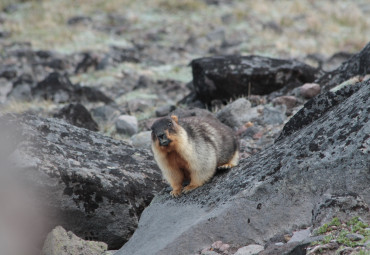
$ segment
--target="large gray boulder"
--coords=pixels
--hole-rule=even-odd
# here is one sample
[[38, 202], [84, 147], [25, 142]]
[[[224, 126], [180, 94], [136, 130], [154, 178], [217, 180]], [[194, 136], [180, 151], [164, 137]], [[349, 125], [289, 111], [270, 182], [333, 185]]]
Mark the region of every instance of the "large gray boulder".
[[227, 100], [238, 97], [242, 95], [246, 96], [250, 94], [264, 95], [279, 90], [281, 94], [305, 83], [314, 81], [317, 70], [310, 66], [295, 60], [289, 60], [277, 59], [259, 56], [244, 56], [230, 55], [228, 56], [218, 56], [195, 59], [191, 63], [193, 78], [193, 85], [197, 98], [206, 104], [210, 104], [215, 99]]
[[[70, 125], [61, 120], [55, 119], [46, 119], [30, 115], [22, 116], [5, 115], [0, 117], [1, 130], [9, 128], [17, 139], [8, 138], [6, 142], [12, 145], [3, 150], [9, 156], [12, 163], [12, 168], [17, 180], [28, 189], [36, 192], [35, 200], [46, 213], [43, 220], [46, 227], [43, 233], [45, 239], [47, 233], [56, 226], [60, 225], [84, 239], [102, 241], [108, 244], [110, 249], [119, 248], [129, 239], [136, 228], [140, 216], [143, 210], [151, 201], [154, 195], [165, 186], [158, 168], [151, 154], [146, 150], [136, 149], [124, 142], [112, 139], [101, 134]], [[8, 135], [2, 134], [1, 138], [2, 144]]]
[[365, 205], [370, 203], [370, 128], [369, 117], [370, 95], [370, 82], [363, 82], [354, 86], [355, 91], [344, 100], [328, 109], [310, 123], [303, 126], [292, 135], [288, 135], [263, 151], [248, 158], [241, 160], [239, 165], [227, 172], [216, 175], [210, 182], [188, 194], [175, 199], [170, 197], [168, 190], [155, 197], [150, 206], [145, 209], [141, 217], [138, 228], [130, 240], [115, 255], [131, 254], [194, 254], [218, 240], [239, 247], [251, 244], [266, 244], [271, 240], [282, 241], [284, 233], [290, 232], [316, 224], [321, 210], [325, 210], [326, 214], [337, 211], [327, 209], [336, 204], [327, 201], [335, 201], [337, 196], [355, 196], [362, 206], [347, 206], [348, 210], [342, 213], [353, 212], [370, 221], [369, 207]]

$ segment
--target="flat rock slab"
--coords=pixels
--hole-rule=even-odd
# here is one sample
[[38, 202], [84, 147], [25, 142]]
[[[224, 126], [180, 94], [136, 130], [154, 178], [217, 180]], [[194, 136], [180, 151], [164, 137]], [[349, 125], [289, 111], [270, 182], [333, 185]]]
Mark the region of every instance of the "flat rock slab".
[[55, 226], [60, 225], [84, 239], [102, 241], [108, 244], [110, 249], [119, 248], [128, 240], [136, 228], [140, 214], [151, 201], [155, 194], [165, 186], [160, 172], [151, 154], [146, 150], [136, 149], [124, 142], [113, 139], [91, 131], [73, 126], [57, 119], [46, 119], [30, 115], [22, 116], [6, 115], [0, 117], [1, 129], [12, 128], [18, 136], [14, 139], [8, 139], [12, 146], [6, 146], [17, 175], [18, 179], [37, 192], [37, 202], [46, 212], [45, 222], [48, 227], [44, 236]]
[[[238, 166], [225, 173], [218, 174], [208, 183], [190, 193], [175, 199], [171, 198], [167, 191], [155, 197], [150, 206], [145, 209], [141, 217], [138, 228], [132, 237], [116, 254], [191, 254], [199, 251], [211, 243], [220, 240], [225, 243], [231, 243], [237, 247], [255, 243], [262, 244], [277, 236], [282, 236], [286, 233], [312, 225], [312, 213], [316, 205], [324, 203], [327, 195], [336, 194], [356, 194], [368, 204], [370, 203], [370, 157], [370, 127], [369, 122], [370, 84], [364, 82], [356, 85], [358, 89], [346, 99], [331, 108], [322, 115], [290, 136], [285, 137], [264, 151], [242, 160]], [[354, 207], [352, 211], [358, 210]]]

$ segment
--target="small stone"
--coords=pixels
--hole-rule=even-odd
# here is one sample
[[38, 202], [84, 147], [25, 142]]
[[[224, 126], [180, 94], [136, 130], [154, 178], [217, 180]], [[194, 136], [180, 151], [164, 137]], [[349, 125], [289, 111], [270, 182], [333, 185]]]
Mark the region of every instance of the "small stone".
[[150, 149], [151, 145], [151, 131], [145, 131], [136, 134], [131, 137], [131, 141], [133, 146], [137, 148], [143, 148]]
[[257, 254], [261, 251], [264, 250], [264, 247], [260, 245], [257, 245], [253, 244], [243, 247], [239, 248], [235, 254], [233, 255], [252, 255]]
[[215, 242], [210, 246], [214, 249], [221, 249], [219, 248], [223, 245], [222, 241], [217, 241]]
[[136, 133], [137, 133], [138, 129], [138, 122], [136, 117], [135, 116], [125, 115], [120, 115], [115, 123], [116, 129], [118, 133], [127, 135], [131, 136]]
[[91, 112], [94, 119], [100, 122], [113, 122], [121, 114], [119, 110], [111, 106], [107, 105], [103, 105], [92, 109]]
[[284, 105], [278, 105], [274, 107], [266, 106], [265, 107], [263, 113], [263, 119], [264, 123], [273, 125], [276, 124], [283, 124], [286, 118], [285, 114], [286, 112], [286, 106]]
[[353, 248], [349, 247], [343, 247], [345, 248], [341, 249], [338, 251], [339, 255], [347, 255], [351, 254], [354, 250]]
[[165, 106], [158, 107], [155, 112], [157, 117], [162, 117], [167, 115], [176, 109], [176, 106], [172, 105], [163, 105]]
[[360, 234], [352, 233], [350, 233], [345, 236], [352, 241], [359, 241], [365, 238], [364, 237], [364, 236]]
[[233, 128], [238, 128], [244, 125], [246, 122], [251, 121], [259, 116], [258, 112], [256, 107], [251, 108], [251, 104], [248, 100], [244, 98], [241, 98], [229, 104], [222, 109], [218, 112], [217, 113], [217, 117], [220, 121], [229, 126]]
[[220, 254], [216, 252], [211, 250], [205, 250], [201, 252], [201, 255], [218, 255]]
[[298, 100], [297, 99], [296, 97], [292, 96], [281, 96], [273, 99], [272, 102], [275, 105], [285, 105], [287, 109], [287, 111], [291, 111], [296, 105]]
[[320, 93], [321, 89], [319, 84], [313, 83], [307, 83], [300, 87], [300, 95], [304, 97], [305, 98], [309, 99], [314, 97]]
[[92, 241], [86, 241], [78, 237], [70, 231], [67, 232], [63, 227], [57, 226], [53, 231], [49, 233], [46, 239], [42, 250], [41, 255], [71, 255], [75, 254], [86, 255], [100, 255], [107, 250], [107, 244], [102, 242]]
[[309, 227], [308, 229], [306, 229], [298, 231], [293, 232], [293, 235], [288, 242], [288, 243], [295, 242], [300, 242], [309, 237], [311, 232], [310, 231]]
[[149, 108], [151, 104], [148, 100], [140, 99], [133, 99], [128, 102], [128, 108], [130, 113], [132, 114], [138, 112], [144, 112]]
[[[240, 134], [240, 137], [245, 138], [250, 137], [248, 138], [252, 138], [261, 130], [258, 127], [254, 126], [252, 127], [250, 127], [243, 130], [242, 131]], [[260, 138], [259, 136], [258, 140]]]
[[218, 249], [223, 252], [227, 251], [230, 247], [230, 245], [228, 244], [222, 244], [220, 248]]

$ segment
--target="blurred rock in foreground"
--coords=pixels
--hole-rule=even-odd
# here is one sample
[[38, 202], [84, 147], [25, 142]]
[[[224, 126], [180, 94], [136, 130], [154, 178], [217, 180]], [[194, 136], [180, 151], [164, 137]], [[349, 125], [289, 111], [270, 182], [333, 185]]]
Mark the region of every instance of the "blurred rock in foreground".
[[154, 195], [164, 187], [161, 175], [151, 155], [145, 150], [135, 149], [126, 143], [107, 137], [95, 132], [73, 126], [57, 119], [46, 119], [30, 115], [8, 115], [0, 116], [1, 127], [5, 130], [9, 129], [18, 134], [18, 139], [12, 139], [6, 134], [1, 137], [2, 140], [8, 139], [10, 144], [4, 151], [11, 159], [12, 173], [21, 186], [28, 190], [35, 192], [35, 204], [42, 208], [45, 215], [42, 219], [44, 226], [43, 238], [55, 226], [60, 225], [84, 239], [102, 241], [108, 244], [111, 249], [119, 247], [128, 240], [136, 228], [138, 220], [142, 211], [151, 201]]

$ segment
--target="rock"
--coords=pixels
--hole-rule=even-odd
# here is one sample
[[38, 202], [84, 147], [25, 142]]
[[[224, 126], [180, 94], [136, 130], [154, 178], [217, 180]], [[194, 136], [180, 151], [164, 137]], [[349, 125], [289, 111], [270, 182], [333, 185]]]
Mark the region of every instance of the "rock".
[[331, 241], [331, 242], [324, 244], [319, 245], [315, 247], [307, 252], [307, 255], [310, 255], [324, 252], [326, 253], [330, 253], [326, 251], [329, 250], [334, 250], [338, 249], [339, 245], [337, 242]]
[[73, 85], [66, 74], [63, 75], [57, 72], [53, 72], [43, 80], [39, 82], [36, 86], [32, 88], [32, 95], [36, 98], [47, 100], [51, 100], [57, 103], [61, 103], [73, 101], [81, 102], [81, 101], [110, 103], [113, 100], [106, 96], [100, 91], [94, 88], [87, 87], [85, 86]]
[[138, 133], [132, 136], [131, 138], [132, 146], [134, 146], [136, 148], [150, 149], [151, 147], [151, 131], [145, 131]]
[[356, 216], [366, 216], [370, 210], [368, 204], [359, 196], [355, 194], [347, 193], [343, 193], [343, 195], [323, 195], [320, 201], [314, 207], [312, 214], [312, 223], [313, 227], [317, 228], [328, 222], [332, 220], [333, 216], [337, 216], [340, 221], [347, 221]]
[[81, 24], [86, 25], [90, 24], [92, 22], [92, 18], [87, 16], [74, 16], [72, 17], [67, 20], [67, 24], [70, 25], [77, 25]]
[[102, 92], [98, 89], [86, 86], [75, 85], [74, 91], [72, 99], [76, 101], [83, 102], [83, 101], [90, 102], [102, 102], [106, 104], [112, 103], [113, 101], [112, 99], [107, 96]]
[[9, 93], [8, 93], [7, 97], [13, 100], [18, 101], [31, 101], [32, 99], [31, 86], [28, 84], [20, 84], [20, 85], [13, 87]]
[[138, 122], [135, 116], [126, 115], [122, 115], [120, 116], [119, 116], [115, 123], [116, 129], [118, 133], [127, 135], [132, 136], [132, 135], [137, 133], [138, 131]]
[[311, 232], [309, 228], [307, 229], [296, 231], [294, 232], [292, 237], [291, 238], [288, 242], [288, 243], [295, 242], [300, 242], [306, 239], [310, 236]]
[[0, 117], [0, 123], [16, 127], [11, 129], [18, 133], [17, 139], [11, 139], [13, 146], [6, 146], [11, 152], [9, 157], [16, 170], [12, 171], [23, 186], [33, 190], [37, 195], [33, 202], [43, 209], [44, 216], [43, 220], [46, 225], [44, 236], [56, 226], [60, 225], [86, 240], [95, 240], [102, 241], [108, 244], [110, 249], [118, 248], [129, 239], [137, 226], [138, 220], [143, 210], [151, 201], [154, 195], [165, 186], [160, 172], [151, 154], [146, 150], [135, 149], [126, 143], [102, 135], [98, 133], [76, 127], [58, 119], [45, 119], [30, 115], [20, 116], [6, 115]]
[[140, 112], [144, 112], [148, 110], [151, 106], [153, 104], [149, 101], [144, 99], [135, 99], [128, 101], [128, 109], [130, 114], [138, 113]]
[[57, 103], [62, 103], [70, 101], [73, 94], [74, 89], [73, 85], [69, 79], [67, 75], [62, 75], [57, 72], [53, 72], [47, 77], [36, 85], [32, 90], [33, 96], [46, 100], [51, 100]]
[[252, 127], [249, 127], [244, 130], [240, 133], [240, 137], [245, 138], [253, 138], [255, 134], [257, 134], [260, 130], [261, 129], [255, 126], [250, 126]]
[[352, 241], [359, 241], [364, 239], [364, 236], [360, 234], [354, 233], [350, 233], [345, 236]]
[[257, 154], [241, 160], [238, 166], [228, 171], [217, 174], [207, 183], [191, 192], [175, 199], [170, 196], [168, 190], [164, 191], [157, 195], [141, 216], [138, 228], [130, 240], [116, 254], [190, 254], [202, 249], [204, 245], [221, 239], [226, 243], [231, 243], [236, 247], [254, 243], [264, 243], [276, 236], [282, 236], [298, 226], [312, 226], [312, 212], [315, 206], [321, 202], [324, 194], [357, 194], [366, 204], [370, 202], [370, 187], [368, 183], [368, 173], [370, 145], [369, 140], [370, 127], [367, 109], [370, 102], [370, 85], [364, 82], [356, 85], [356, 89], [352, 96], [332, 107], [310, 124], [302, 127], [292, 136], [287, 136]]
[[239, 97], [242, 95], [246, 96], [252, 94], [264, 95], [283, 88], [289, 90], [308, 82], [313, 82], [315, 79], [316, 70], [312, 67], [300, 62], [293, 60], [288, 60], [276, 59], [259, 56], [219, 56], [196, 59], [191, 62], [194, 88], [198, 98], [207, 104], [210, 104], [212, 100], [217, 99], [227, 100], [231, 98]]
[[49, 233], [46, 239], [42, 250], [41, 255], [77, 255], [75, 254], [84, 255], [100, 255], [107, 250], [107, 246], [104, 242], [90, 241], [86, 241], [78, 237], [70, 231], [67, 232], [63, 227], [59, 226], [53, 229], [51, 233]]
[[339, 249], [337, 254], [342, 255], [348, 255], [353, 254], [351, 253], [355, 250], [353, 248], [349, 247], [344, 247], [341, 249]]
[[4, 78], [9, 80], [15, 78], [17, 75], [17, 70], [13, 67], [5, 67], [0, 69], [0, 78]]
[[13, 86], [11, 90], [8, 94], [7, 97], [17, 101], [28, 101], [32, 100], [32, 93], [31, 89], [34, 81], [31, 75], [25, 73], [20, 76], [14, 81]]
[[89, 111], [81, 104], [77, 103], [78, 104], [70, 104], [62, 108], [58, 113], [54, 114], [54, 117], [66, 120], [69, 123], [78, 127], [84, 128], [88, 129], [92, 131], [98, 131], [99, 129], [98, 125], [93, 119]]
[[309, 244], [309, 243], [302, 245], [300, 243], [294, 242], [292, 243], [287, 243], [280, 245], [270, 245], [264, 250], [257, 254], [260, 255], [282, 255], [280, 254], [289, 255], [305, 255], [306, 253], [306, 248]]
[[258, 117], [259, 115], [256, 107], [252, 108], [251, 107], [251, 103], [247, 100], [245, 98], [241, 98], [227, 105], [222, 109], [218, 111], [216, 115], [219, 120], [232, 128], [238, 128], [242, 126], [246, 123]]
[[[286, 124], [283, 129], [280, 135], [276, 140], [277, 141], [281, 140], [285, 137], [290, 135], [298, 130], [302, 129], [304, 126], [308, 125], [342, 102], [351, 96], [360, 89], [361, 86], [355, 86], [347, 86], [339, 91], [323, 93], [312, 99], [307, 102], [302, 109], [295, 114]], [[368, 81], [363, 83], [369, 85], [370, 81]]]
[[314, 82], [320, 84], [323, 91], [327, 91], [335, 87], [345, 81], [353, 77], [358, 75], [363, 76], [370, 73], [370, 43], [368, 43], [359, 53], [355, 54], [342, 64], [336, 69], [332, 71], [325, 73]]
[[80, 73], [84, 73], [88, 71], [90, 69], [97, 70], [98, 65], [100, 60], [98, 55], [88, 52], [84, 52], [81, 61], [77, 63], [74, 73], [76, 74]]
[[214, 242], [211, 246], [211, 248], [216, 249], [221, 249], [219, 248], [223, 245], [222, 241], [218, 241]]
[[219, 249], [220, 251], [226, 253], [224, 252], [228, 252], [227, 251], [230, 247], [230, 245], [228, 244], [222, 244], [220, 248]]
[[319, 84], [313, 83], [307, 83], [300, 87], [300, 95], [305, 98], [309, 99], [314, 97], [319, 94], [321, 89]]
[[211, 250], [205, 250], [201, 252], [201, 255], [218, 255], [220, 254], [216, 252]]
[[162, 106], [157, 108], [155, 112], [155, 113], [157, 117], [163, 117], [167, 115], [176, 109], [176, 106], [172, 105], [164, 105]]
[[95, 120], [99, 121], [97, 122], [109, 123], [114, 122], [121, 114], [119, 110], [112, 106], [108, 105], [104, 105], [91, 109], [91, 113]]
[[253, 255], [257, 254], [265, 249], [264, 248], [264, 247], [260, 245], [258, 245], [252, 244], [238, 249], [236, 253], [233, 255]]
[[124, 48], [116, 46], [111, 46], [109, 55], [112, 57], [113, 61], [117, 63], [128, 62], [139, 63], [142, 58], [141, 55], [140, 51], [136, 48], [135, 47], [131, 48]]
[[182, 117], [197, 116], [202, 116], [210, 118], [215, 118], [214, 114], [207, 110], [198, 108], [190, 108], [184, 109], [178, 108], [172, 112], [170, 113], [176, 115], [180, 118]]
[[297, 105], [298, 101], [296, 97], [292, 96], [281, 96], [273, 99], [272, 102], [275, 105], [285, 105], [287, 113], [291, 113], [293, 108]]
[[277, 124], [283, 124], [286, 118], [286, 114], [285, 116], [286, 110], [286, 106], [284, 105], [278, 105], [274, 107], [266, 106], [265, 105], [263, 112], [263, 122], [266, 124], [274, 125]]

